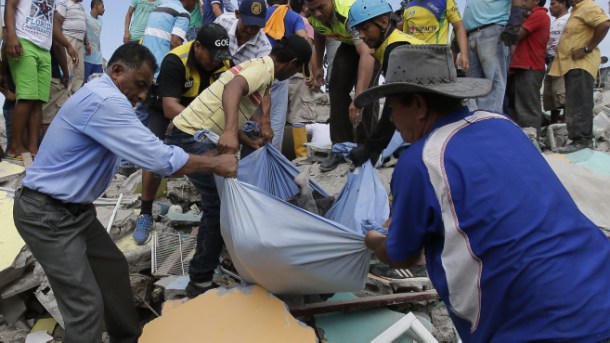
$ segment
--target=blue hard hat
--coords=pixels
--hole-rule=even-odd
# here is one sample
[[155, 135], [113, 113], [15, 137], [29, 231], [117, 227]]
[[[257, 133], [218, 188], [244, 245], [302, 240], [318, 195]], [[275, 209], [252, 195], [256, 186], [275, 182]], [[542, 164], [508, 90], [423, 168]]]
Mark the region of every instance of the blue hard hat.
[[381, 15], [388, 14], [393, 12], [392, 8], [389, 3], [385, 0], [356, 0], [352, 5], [349, 12], [348, 17], [348, 25], [352, 28], [362, 23]]

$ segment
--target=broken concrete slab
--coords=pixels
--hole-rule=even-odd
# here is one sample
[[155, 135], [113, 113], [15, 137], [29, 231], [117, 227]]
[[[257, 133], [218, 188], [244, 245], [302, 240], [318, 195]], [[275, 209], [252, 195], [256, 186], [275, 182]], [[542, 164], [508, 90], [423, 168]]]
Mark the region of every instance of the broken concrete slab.
[[56, 300], [53, 291], [48, 283], [48, 281], [45, 277], [45, 279], [35, 292], [35, 295], [38, 300], [52, 317], [53, 317], [62, 328], [64, 327], [64, 323], [63, 318], [58, 308]]
[[165, 215], [169, 220], [170, 225], [191, 224], [198, 224], [201, 220], [202, 214], [194, 214], [189, 212], [185, 213], [178, 213], [170, 211]]
[[28, 331], [15, 328], [13, 328], [7, 327], [7, 328], [0, 330], [0, 342], [20, 342], [24, 341], [28, 333]]
[[153, 287], [153, 278], [140, 274], [129, 274], [130, 282], [134, 298], [134, 302], [136, 306], [148, 308]]
[[0, 161], [0, 184], [8, 180], [16, 177], [20, 177], [24, 174], [25, 170], [23, 166], [8, 162], [9, 161]]
[[0, 218], [2, 218], [2, 225], [0, 225], [0, 289], [9, 283], [15, 280], [24, 273], [27, 267], [33, 263], [33, 258], [31, 254], [27, 249], [25, 243], [19, 234], [14, 224], [13, 215], [13, 199], [4, 191], [0, 191]]
[[598, 171], [579, 165], [570, 162], [566, 155], [548, 154], [544, 156], [551, 167], [571, 196], [581, 211], [598, 226], [604, 229], [606, 235], [610, 236], [610, 211], [607, 210], [610, 206], [610, 199], [607, 194], [610, 194], [610, 176]]
[[[317, 327], [321, 328], [324, 332], [325, 339], [329, 342], [369, 342], [406, 315], [403, 313], [382, 308], [352, 312], [340, 312], [315, 315], [315, 322]], [[352, 293], [337, 293], [327, 301], [341, 301], [358, 300]], [[418, 320], [425, 324], [426, 328], [431, 331], [433, 330], [432, 324], [425, 318], [417, 316]], [[393, 341], [395, 342], [413, 343], [412, 339], [405, 335]]]
[[139, 342], [144, 343], [167, 342], [175, 341], [179, 337], [181, 342], [199, 342], [203, 340], [211, 342], [300, 342], [316, 342], [316, 336], [314, 330], [298, 321], [290, 315], [285, 304], [269, 292], [258, 286], [240, 286], [228, 290], [223, 288], [211, 290], [200, 296], [187, 302], [152, 321], [145, 326]]
[[129, 273], [138, 273], [150, 269], [151, 257], [151, 244], [137, 245], [131, 235], [127, 235], [115, 242], [117, 246], [122, 252], [126, 257], [129, 267]]
[[164, 291], [164, 300], [172, 300], [186, 295], [185, 289], [188, 284], [190, 279], [189, 276], [169, 276], [161, 279], [157, 281], [154, 285], [163, 289]]
[[409, 278], [398, 280], [393, 280], [389, 282], [394, 292], [419, 292], [433, 289], [434, 288], [429, 278], [425, 277], [412, 277], [414, 278]]
[[53, 337], [48, 334], [47, 332], [43, 331], [35, 331], [37, 332], [32, 332], [27, 335], [25, 339], [25, 343], [46, 343], [53, 342]]
[[26, 308], [25, 304], [18, 296], [14, 296], [6, 299], [0, 299], [0, 312], [6, 322], [12, 325], [15, 325], [25, 312]]
[[[131, 228], [132, 226], [130, 220], [133, 213], [133, 209], [127, 209], [119, 207], [117, 211], [112, 224], [113, 228], [121, 228], [121, 232], [124, 227]], [[111, 217], [112, 217], [114, 210], [114, 206], [96, 206], [97, 217], [104, 226], [108, 224]]]
[[22, 275], [16, 280], [5, 286], [2, 290], [0, 294], [0, 298], [5, 299], [16, 295], [31, 289], [39, 286], [45, 278], [44, 271], [39, 263], [34, 262], [34, 268], [30, 268]]

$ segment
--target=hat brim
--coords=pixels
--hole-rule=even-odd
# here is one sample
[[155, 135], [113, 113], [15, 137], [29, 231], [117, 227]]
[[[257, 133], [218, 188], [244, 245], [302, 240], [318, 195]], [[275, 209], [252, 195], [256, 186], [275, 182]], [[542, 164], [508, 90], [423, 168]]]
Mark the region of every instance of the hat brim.
[[491, 83], [489, 80], [480, 78], [458, 78], [456, 83], [445, 83], [429, 85], [422, 85], [410, 83], [403, 83], [399, 82], [393, 83], [389, 83], [371, 88], [363, 92], [354, 99], [355, 106], [359, 107], [363, 107], [372, 103], [376, 100], [390, 95], [394, 95], [404, 93], [422, 92], [427, 93], [434, 93], [455, 98], [475, 98], [489, 94], [491, 90]]
[[229, 59], [232, 57], [231, 53], [229, 49], [209, 49], [211, 54], [216, 61], [223, 61]]
[[254, 16], [244, 15], [240, 13], [240, 19], [243, 23], [244, 25], [249, 26], [256, 26], [261, 27], [259, 28], [265, 27], [266, 21], [266, 20], [267, 19]]

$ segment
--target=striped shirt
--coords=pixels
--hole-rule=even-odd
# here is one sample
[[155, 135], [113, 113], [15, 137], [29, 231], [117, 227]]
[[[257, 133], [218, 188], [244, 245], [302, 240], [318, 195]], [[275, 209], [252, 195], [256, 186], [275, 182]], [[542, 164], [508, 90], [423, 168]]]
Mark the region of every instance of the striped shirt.
[[[190, 22], [190, 14], [178, 0], [166, 0], [150, 14], [142, 42], [142, 44], [152, 52], [156, 59], [157, 63], [161, 63], [166, 54], [170, 51], [170, 46], [172, 35], [179, 37], [186, 42], [186, 32], [188, 31]], [[153, 76], [157, 77], [159, 73], [158, 69]]]
[[72, 37], [83, 42], [86, 31], [86, 14], [82, 2], [76, 2], [73, 0], [63, 0], [58, 4], [56, 6], [56, 12], [60, 14], [64, 19], [62, 27], [62, 31], [64, 35]]
[[241, 46], [238, 46], [236, 31], [237, 29], [238, 21], [234, 13], [225, 12], [214, 21], [224, 27], [227, 31], [229, 35], [229, 46], [234, 64], [240, 64], [251, 59], [267, 56], [271, 51], [272, 47], [267, 38], [265, 33], [261, 30], [250, 40]]
[[252, 59], [238, 65], [223, 73], [218, 80], [208, 87], [196, 98], [177, 116], [173, 120], [174, 125], [183, 132], [193, 134], [198, 130], [209, 129], [221, 136], [225, 127], [225, 115], [222, 103], [223, 93], [226, 85], [238, 75], [242, 77], [247, 81], [249, 88], [248, 94], [241, 98], [238, 117], [238, 128], [244, 125], [250, 118], [260, 104], [263, 96], [269, 94], [269, 90], [274, 79], [274, 61], [268, 56]]

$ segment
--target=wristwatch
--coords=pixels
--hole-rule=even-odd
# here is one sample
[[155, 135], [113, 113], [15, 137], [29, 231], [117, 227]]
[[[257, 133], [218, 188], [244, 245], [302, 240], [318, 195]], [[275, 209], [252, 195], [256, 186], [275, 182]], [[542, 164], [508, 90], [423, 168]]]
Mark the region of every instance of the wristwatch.
[[591, 51], [591, 49], [587, 46], [584, 47], [584, 52], [586, 53], [590, 53]]

